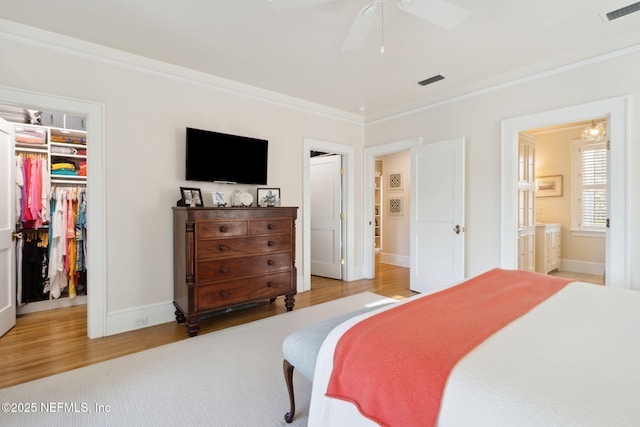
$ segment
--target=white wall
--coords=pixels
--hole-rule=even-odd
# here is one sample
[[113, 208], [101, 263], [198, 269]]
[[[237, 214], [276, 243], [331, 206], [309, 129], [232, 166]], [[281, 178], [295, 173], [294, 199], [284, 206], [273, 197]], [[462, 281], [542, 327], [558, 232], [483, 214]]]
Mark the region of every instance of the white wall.
[[[171, 321], [173, 295], [172, 208], [179, 197], [179, 186], [201, 187], [206, 203], [211, 203], [210, 192], [216, 190], [229, 192], [241, 187], [184, 181], [184, 139], [187, 126], [266, 139], [270, 140], [268, 186], [281, 187], [282, 205], [302, 207], [302, 143], [304, 136], [361, 148], [365, 142], [363, 125], [354, 120], [330, 114], [311, 114], [302, 106], [291, 107], [286, 100], [274, 102], [257, 94], [245, 95], [235, 90], [222, 88], [218, 81], [199, 74], [80, 43], [35, 32], [17, 37], [8, 37], [0, 31], [0, 57], [4, 58], [0, 81], [1, 86], [104, 103], [106, 191], [106, 288], [107, 334], [134, 329], [137, 313], [157, 308], [171, 315], [163, 318], [147, 314], [150, 324]], [[298, 211], [297, 258], [302, 259], [302, 212]], [[358, 212], [362, 211], [361, 178], [358, 178], [356, 196]], [[362, 265], [362, 252], [359, 248], [354, 263]], [[105, 53], [118, 60], [100, 58]], [[356, 158], [357, 166], [362, 162], [360, 153]], [[304, 266], [298, 263], [299, 277]]]
[[[366, 131], [367, 147], [421, 136], [426, 143], [462, 136], [466, 136], [466, 244], [466, 272], [469, 277], [500, 265], [501, 205], [500, 189], [501, 151], [501, 140], [500, 129], [502, 120], [625, 95], [631, 96], [628, 150], [628, 165], [640, 164], [640, 122], [636, 108], [637, 99], [640, 94], [640, 54], [636, 48], [623, 55], [613, 55], [601, 61], [569, 69], [494, 90], [440, 104], [409, 115], [400, 116], [368, 125]], [[628, 172], [628, 219], [640, 218], [640, 178], [638, 168], [629, 167]], [[630, 260], [638, 259], [640, 255], [640, 230], [634, 221], [629, 221]], [[633, 262], [630, 268], [631, 287], [640, 290], [640, 265]]]

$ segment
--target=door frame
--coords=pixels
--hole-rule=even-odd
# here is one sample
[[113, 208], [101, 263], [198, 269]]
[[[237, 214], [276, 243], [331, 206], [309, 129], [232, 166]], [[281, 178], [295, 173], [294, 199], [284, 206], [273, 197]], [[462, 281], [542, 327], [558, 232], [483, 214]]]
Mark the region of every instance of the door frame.
[[[393, 142], [377, 146], [365, 148], [363, 161], [364, 167], [364, 207], [365, 211], [362, 216], [363, 218], [363, 243], [364, 259], [362, 275], [364, 278], [371, 279], [375, 277], [375, 262], [374, 231], [375, 218], [374, 217], [374, 206], [375, 190], [373, 185], [375, 177], [375, 163], [376, 157], [408, 150], [421, 145], [422, 141], [422, 137], [418, 137], [409, 139]], [[407, 182], [411, 182], [413, 171], [410, 171], [410, 176], [406, 178]]]
[[628, 160], [629, 96], [623, 96], [504, 120], [501, 124], [501, 143], [502, 147], [501, 170], [501, 232], [500, 263], [503, 268], [517, 268], [517, 146], [517, 135], [519, 131], [584, 120], [591, 117], [608, 117], [609, 121], [608, 138], [615, 141], [610, 150], [609, 187], [611, 191], [609, 200], [623, 201], [620, 203], [608, 203], [609, 218], [615, 226], [607, 230], [607, 243], [606, 266], [606, 284], [616, 287], [631, 289], [628, 233], [629, 227], [629, 198], [627, 180]]
[[355, 238], [355, 199], [354, 195], [355, 169], [355, 162], [354, 147], [348, 145], [304, 137], [303, 142], [303, 148], [302, 195], [303, 199], [302, 218], [303, 245], [302, 252], [302, 288], [298, 283], [298, 292], [311, 290], [310, 231], [310, 202], [311, 198], [310, 187], [310, 151], [323, 151], [342, 156], [342, 166], [345, 170], [342, 181], [342, 193], [341, 200], [342, 210], [345, 214], [345, 218], [342, 222], [342, 256], [344, 260], [342, 275], [344, 281], [355, 281], [355, 250], [354, 246]]
[[87, 200], [87, 212], [88, 234], [87, 245], [90, 255], [87, 260], [87, 280], [90, 285], [91, 289], [87, 296], [87, 334], [89, 338], [98, 338], [106, 335], [106, 282], [107, 261], [106, 216], [105, 165], [106, 151], [104, 123], [105, 119], [104, 112], [106, 107], [102, 103], [40, 93], [14, 88], [0, 86], [0, 103], [26, 108], [35, 108], [63, 112], [87, 117], [87, 131], [91, 136], [91, 145], [87, 152], [87, 161], [90, 166], [87, 172], [87, 189], [89, 196]]

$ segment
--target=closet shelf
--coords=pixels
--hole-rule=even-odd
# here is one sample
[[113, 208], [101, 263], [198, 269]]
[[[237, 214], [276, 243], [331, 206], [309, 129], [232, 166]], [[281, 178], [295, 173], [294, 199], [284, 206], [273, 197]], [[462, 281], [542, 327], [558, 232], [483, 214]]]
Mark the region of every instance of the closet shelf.
[[51, 157], [58, 157], [69, 158], [86, 159], [87, 157], [86, 155], [76, 154], [72, 154], [54, 153], [52, 152], [50, 153]]
[[86, 177], [84, 176], [75, 177], [71, 176], [66, 176], [63, 178], [56, 178], [52, 177], [51, 179], [51, 183], [54, 184], [65, 184], [82, 185], [86, 185]]
[[77, 143], [61, 142], [51, 141], [50, 144], [52, 146], [64, 147], [77, 148], [79, 147], [86, 148], [86, 141], [83, 143]]
[[47, 145], [43, 146], [40, 144], [26, 144], [22, 143], [20, 144], [16, 143], [15, 148], [16, 151], [23, 152], [44, 153], [44, 154], [48, 153], [48, 149]]

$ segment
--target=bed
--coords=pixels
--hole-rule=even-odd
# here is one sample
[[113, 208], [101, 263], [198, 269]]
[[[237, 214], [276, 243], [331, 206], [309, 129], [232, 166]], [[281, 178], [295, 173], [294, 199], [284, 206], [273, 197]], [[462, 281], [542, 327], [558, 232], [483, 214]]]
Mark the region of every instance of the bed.
[[[522, 284], [524, 295], [546, 286], [548, 276], [511, 270], [494, 269], [443, 292], [412, 297], [398, 304], [352, 318], [333, 329], [323, 344], [317, 359], [309, 415], [309, 426], [441, 426], [639, 426], [640, 422], [640, 292], [610, 288], [581, 282], [555, 281], [553, 289], [541, 295], [520, 313], [511, 313], [484, 331], [486, 336], [462, 337], [462, 347], [467, 347], [453, 363], [443, 380], [435, 359], [449, 355], [430, 354], [429, 343], [440, 343], [430, 348], [445, 347], [457, 339], [458, 317], [466, 317], [466, 312], [458, 313], [449, 299], [444, 300], [454, 315], [445, 326], [434, 323], [436, 329], [419, 327], [426, 317], [415, 323], [415, 311], [438, 313], [433, 302], [444, 295], [458, 301], [477, 301], [478, 280], [483, 283], [501, 282], [480, 305], [480, 317], [492, 317], [503, 309], [493, 307], [514, 305], [503, 294]], [[401, 330], [413, 323], [408, 343], [399, 344], [389, 337], [388, 331]], [[386, 334], [383, 340], [391, 343], [381, 345], [374, 338]], [[404, 310], [405, 326], [392, 324], [402, 318]], [[443, 383], [440, 392], [432, 390], [439, 381]], [[481, 323], [470, 314], [470, 323]], [[495, 305], [494, 298], [504, 300]]]

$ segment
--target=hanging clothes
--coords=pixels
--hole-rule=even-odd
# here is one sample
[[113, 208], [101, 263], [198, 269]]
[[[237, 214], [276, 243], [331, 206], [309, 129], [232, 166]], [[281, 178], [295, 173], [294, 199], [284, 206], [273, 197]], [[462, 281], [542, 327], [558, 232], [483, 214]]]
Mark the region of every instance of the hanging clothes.
[[50, 260], [48, 274], [50, 281], [50, 291], [53, 298], [59, 298], [68, 286], [68, 295], [70, 299], [75, 298], [80, 287], [86, 293], [86, 265], [86, 189], [76, 187], [64, 187], [55, 189], [52, 193], [52, 198], [50, 210], [53, 212], [50, 227]]
[[48, 200], [50, 193], [49, 165], [46, 155], [35, 153], [18, 153], [16, 157], [16, 216], [19, 220], [23, 229], [36, 229], [41, 227], [50, 221], [50, 217], [48, 205]]
[[66, 209], [66, 202], [62, 191], [59, 190], [52, 193], [52, 196], [55, 196], [55, 203], [52, 207], [52, 218], [50, 226], [51, 233], [50, 248], [50, 259], [48, 271], [48, 277], [50, 280], [50, 291], [53, 298], [59, 298], [63, 289], [66, 287], [66, 278], [64, 272], [64, 258], [65, 254], [64, 235], [64, 212]]
[[[16, 126], [15, 166], [15, 206], [16, 228], [23, 237], [16, 240], [16, 301], [20, 306], [28, 303], [67, 296], [71, 299], [87, 293], [86, 251], [86, 172], [86, 139], [56, 135], [54, 130], [29, 129]], [[65, 179], [65, 175], [79, 175], [85, 179]], [[58, 186], [52, 186], [52, 175], [57, 180]]]
[[22, 156], [18, 155], [16, 158], [16, 166], [15, 170], [16, 172], [15, 181], [16, 185], [15, 192], [15, 207], [16, 211], [14, 216], [19, 219], [21, 217], [22, 211], [21, 201], [22, 201], [25, 182], [24, 181], [24, 176], [22, 168], [23, 160], [24, 160]]
[[48, 234], [46, 230], [24, 230], [21, 237], [20, 265], [21, 272], [20, 289], [18, 300], [20, 304], [45, 300], [48, 299], [45, 289], [47, 286], [48, 279], [47, 275], [48, 265], [47, 247], [48, 241]]

